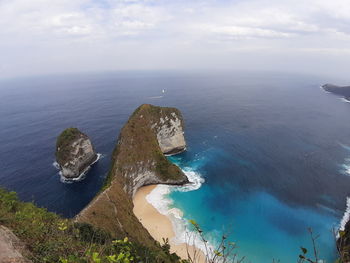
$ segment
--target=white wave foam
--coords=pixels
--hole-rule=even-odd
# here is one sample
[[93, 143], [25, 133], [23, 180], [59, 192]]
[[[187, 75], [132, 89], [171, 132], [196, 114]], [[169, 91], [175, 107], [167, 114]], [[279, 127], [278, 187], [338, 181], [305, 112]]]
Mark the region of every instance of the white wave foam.
[[350, 103], [350, 100], [349, 100], [345, 98], [341, 98], [342, 101], [348, 103]]
[[343, 169], [342, 172], [347, 175], [350, 175], [350, 165], [346, 164], [344, 164], [342, 165]]
[[339, 230], [344, 231], [346, 223], [349, 221], [350, 217], [350, 197], [347, 197], [347, 207], [344, 213], [343, 218], [342, 218], [340, 223]]
[[193, 191], [199, 189], [204, 182], [205, 182], [204, 178], [202, 178], [200, 174], [194, 171], [190, 168], [184, 168], [183, 171], [187, 177], [190, 182], [191, 183], [180, 187], [175, 187], [175, 190], [183, 192]]
[[[63, 176], [61, 170], [59, 173], [60, 177], [60, 181], [63, 183], [69, 183], [78, 182], [84, 180], [88, 171], [91, 167], [91, 166], [97, 162], [102, 158], [103, 158], [103, 155], [99, 153], [97, 153], [97, 157], [95, 161], [88, 166], [79, 176], [75, 178], [71, 178], [69, 179]], [[57, 162], [58, 168], [59, 166]], [[55, 161], [54, 163], [56, 163]]]
[[59, 164], [55, 161], [51, 164], [58, 170], [60, 170], [60, 168]]
[[146, 200], [153, 206], [158, 210], [158, 212], [168, 217], [172, 224], [175, 235], [174, 239], [172, 241], [176, 244], [188, 243], [191, 246], [195, 244], [196, 247], [206, 253], [205, 246], [212, 247], [212, 245], [204, 244], [200, 238], [196, 233], [189, 230], [190, 228], [188, 221], [183, 217], [183, 213], [180, 209], [172, 207], [173, 201], [167, 196], [173, 191], [179, 191], [183, 192], [192, 191], [199, 189], [204, 182], [204, 180], [199, 173], [194, 171], [190, 168], [184, 168], [183, 171], [189, 179], [190, 183], [186, 185], [182, 186], [157, 185], [153, 191], [146, 196]]
[[328, 93], [332, 93], [326, 90], [325, 89], [323, 86], [320, 86], [320, 90], [321, 88], [324, 92]]

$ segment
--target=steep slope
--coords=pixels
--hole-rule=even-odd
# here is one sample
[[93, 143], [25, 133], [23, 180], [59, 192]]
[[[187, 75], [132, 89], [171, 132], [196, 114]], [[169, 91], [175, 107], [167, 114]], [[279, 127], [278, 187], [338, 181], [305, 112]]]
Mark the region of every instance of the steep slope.
[[133, 207], [132, 198], [138, 189], [144, 185], [157, 184], [166, 184], [179, 185], [188, 183], [188, 179], [178, 167], [167, 160], [164, 154], [174, 153], [179, 152], [184, 150], [186, 146], [183, 133], [183, 120], [180, 112], [174, 108], [159, 107], [147, 104], [139, 106], [132, 115], [121, 131], [117, 144], [112, 157], [112, 166], [108, 176], [104, 187], [98, 196], [76, 217], [76, 221], [90, 223], [103, 229], [109, 232], [114, 236], [119, 237], [127, 236], [133, 240], [150, 245], [155, 244], [153, 239], [132, 212]]
[[344, 263], [349, 263], [350, 261], [350, 221], [348, 221], [345, 226], [344, 231], [340, 231], [339, 234], [340, 235], [337, 241], [337, 245], [340, 253], [341, 259], [342, 259]]
[[114, 240], [109, 233], [85, 223], [76, 223], [72, 220], [63, 218], [55, 213], [48, 212], [46, 209], [37, 207], [34, 203], [22, 202], [19, 200], [15, 192], [10, 192], [0, 188], [0, 263], [7, 263], [13, 262], [24, 263], [48, 263], [59, 262], [63, 263], [92, 262], [109, 263], [114, 262], [111, 257], [115, 259], [121, 257], [126, 260], [122, 262], [134, 262], [131, 258], [137, 259], [137, 262], [168, 263], [172, 263], [179, 262], [179, 257], [175, 254], [171, 254], [167, 248], [157, 245], [149, 246], [136, 242], [132, 242], [127, 239]]

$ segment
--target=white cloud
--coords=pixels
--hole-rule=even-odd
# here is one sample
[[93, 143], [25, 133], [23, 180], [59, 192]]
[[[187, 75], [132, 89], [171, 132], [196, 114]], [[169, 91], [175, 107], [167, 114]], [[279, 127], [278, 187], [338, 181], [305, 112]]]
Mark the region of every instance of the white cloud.
[[[180, 1], [132, 0], [0, 0], [0, 76], [7, 76], [51, 72], [116, 69], [190, 68], [215, 67], [239, 68], [243, 65], [237, 60], [245, 60], [248, 68], [250, 60], [254, 59], [254, 65], [280, 69], [281, 65], [275, 61], [283, 61], [287, 70], [320, 70], [320, 60], [325, 63], [337, 61], [344, 68], [349, 67], [350, 55], [348, 49], [350, 45], [350, 9], [349, 0], [308, 0], [237, 0], [233, 1], [206, 0]], [[299, 62], [290, 63], [282, 56], [288, 56]], [[266, 56], [270, 56], [269, 65], [266, 65]], [[255, 61], [260, 58], [262, 63]]]

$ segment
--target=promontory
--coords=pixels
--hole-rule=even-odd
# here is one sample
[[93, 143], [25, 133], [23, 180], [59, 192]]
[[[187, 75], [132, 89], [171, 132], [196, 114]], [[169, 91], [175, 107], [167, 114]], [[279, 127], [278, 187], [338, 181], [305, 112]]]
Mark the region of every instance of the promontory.
[[65, 130], [58, 136], [56, 144], [56, 160], [61, 170], [61, 175], [67, 179], [72, 179], [77, 178], [81, 175], [96, 161], [98, 157], [90, 140], [87, 135], [83, 133], [76, 128], [69, 128]]
[[186, 147], [184, 135], [184, 123], [180, 111], [175, 108], [160, 107], [147, 104], [143, 104], [135, 110], [121, 131], [118, 139], [117, 144], [112, 156], [112, 164], [104, 186], [96, 197], [91, 201], [89, 205], [76, 216], [76, 221], [89, 223], [105, 230], [117, 237], [127, 236], [132, 240], [153, 246], [154, 240], [134, 215], [132, 198], [140, 187], [147, 185], [156, 184], [182, 185], [189, 182], [185, 174], [175, 165], [170, 162], [165, 156], [165, 154], [174, 154], [183, 151]]
[[350, 86], [339, 86], [331, 84], [325, 84], [321, 87], [326, 91], [333, 93], [337, 95], [343, 96], [345, 99], [350, 100]]

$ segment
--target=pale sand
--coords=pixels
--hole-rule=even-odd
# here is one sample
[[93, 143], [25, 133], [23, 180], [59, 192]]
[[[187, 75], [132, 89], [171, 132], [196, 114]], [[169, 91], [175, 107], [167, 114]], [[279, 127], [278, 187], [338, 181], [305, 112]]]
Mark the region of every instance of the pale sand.
[[[146, 186], [139, 189], [135, 195], [133, 200], [134, 206], [133, 212], [142, 224], [148, 231], [155, 240], [163, 244], [163, 238], [168, 238], [171, 248], [170, 250], [173, 254], [174, 252], [183, 259], [187, 259], [187, 249], [185, 243], [179, 244], [175, 244], [172, 240], [175, 236], [172, 224], [168, 217], [158, 212], [146, 199], [146, 196], [157, 186], [151, 185], [153, 186]], [[194, 246], [189, 246], [189, 252], [192, 258], [196, 250], [196, 262], [201, 263], [205, 263], [205, 258], [204, 253], [197, 248], [192, 247]]]

